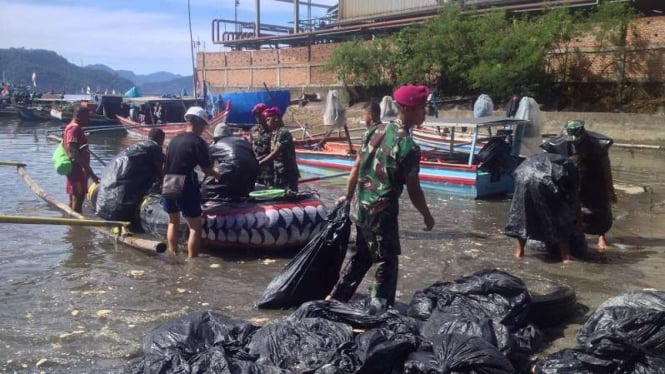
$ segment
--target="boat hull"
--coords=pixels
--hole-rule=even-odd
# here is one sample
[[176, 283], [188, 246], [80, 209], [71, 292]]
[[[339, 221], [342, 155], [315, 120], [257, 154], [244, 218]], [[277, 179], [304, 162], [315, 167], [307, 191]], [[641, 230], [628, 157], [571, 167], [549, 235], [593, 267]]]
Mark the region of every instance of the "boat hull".
[[22, 106], [16, 106], [17, 113], [20, 119], [24, 121], [43, 122], [50, 121], [51, 119], [50, 115], [48, 111], [31, 108], [26, 107]]
[[[115, 126], [119, 124], [118, 120], [94, 114], [91, 114], [88, 123], [87, 127]], [[71, 122], [72, 118], [72, 113], [63, 112], [57, 109], [53, 108], [50, 112], [51, 118], [57, 120], [67, 123]]]
[[[423, 187], [429, 189], [472, 198], [483, 198], [512, 192], [514, 188], [514, 182], [512, 176], [508, 174], [493, 175], [480, 169], [475, 165], [454, 164], [434, 161], [421, 161], [419, 178]], [[296, 158], [301, 172], [315, 174], [324, 174], [328, 171], [350, 171], [355, 160], [355, 156], [341, 150], [319, 151], [296, 149]]]
[[[205, 206], [203, 216], [202, 245], [209, 248], [223, 250], [235, 249], [274, 252], [285, 252], [301, 248], [309, 242], [324, 226], [327, 215], [326, 208], [320, 200], [311, 194], [302, 194], [297, 197], [266, 201], [222, 202]], [[168, 215], [161, 208], [158, 197], [152, 196], [147, 198], [142, 205], [140, 212], [141, 224], [144, 230], [158, 237], [165, 237], [168, 219]], [[183, 218], [179, 231], [181, 241], [187, 238], [187, 229]]]

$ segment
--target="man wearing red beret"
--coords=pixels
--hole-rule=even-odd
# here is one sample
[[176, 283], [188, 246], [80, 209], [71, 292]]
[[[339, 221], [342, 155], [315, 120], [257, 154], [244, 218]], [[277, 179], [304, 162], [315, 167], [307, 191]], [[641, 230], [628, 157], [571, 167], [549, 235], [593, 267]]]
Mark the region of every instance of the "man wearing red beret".
[[405, 85], [395, 91], [393, 97], [401, 112], [396, 120], [369, 128], [363, 136], [361, 146], [347, 184], [346, 194], [338, 199], [339, 204], [351, 200], [351, 217], [357, 228], [356, 250], [341, 271], [340, 278], [327, 299], [349, 300], [373, 263], [377, 263], [374, 285], [372, 286], [370, 307], [372, 313], [380, 313], [394, 304], [396, 291], [398, 270], [398, 256], [401, 252], [398, 229], [399, 197], [406, 185], [411, 202], [424, 217], [425, 230], [431, 230], [434, 224], [434, 220], [430, 212], [418, 178], [420, 155], [419, 147], [410, 136], [411, 128], [421, 124], [425, 119], [427, 98], [430, 91], [424, 86]]
[[[252, 112], [258, 124], [252, 127], [250, 131], [250, 137], [253, 150], [258, 160], [260, 160], [271, 153], [271, 140], [273, 133], [270, 129], [264, 116], [263, 113], [267, 108], [266, 104], [262, 103], [258, 103], [253, 107]], [[267, 186], [272, 186], [274, 179], [274, 171], [272, 163], [267, 163], [259, 168], [259, 174], [256, 179], [257, 183]]]

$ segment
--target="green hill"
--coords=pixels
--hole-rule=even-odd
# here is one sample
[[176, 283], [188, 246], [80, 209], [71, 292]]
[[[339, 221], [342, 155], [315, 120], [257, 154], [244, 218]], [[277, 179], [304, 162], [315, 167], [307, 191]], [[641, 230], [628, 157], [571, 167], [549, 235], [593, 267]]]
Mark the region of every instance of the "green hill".
[[36, 93], [53, 91], [61, 94], [64, 88], [66, 93], [79, 93], [89, 87], [93, 90], [124, 92], [134, 85], [132, 81], [121, 77], [117, 73], [105, 69], [83, 68], [69, 62], [64, 58], [53, 51], [19, 48], [12, 48], [8, 49], [0, 49], [0, 69], [6, 80], [17, 86], [32, 86], [32, 73], [36, 73]]

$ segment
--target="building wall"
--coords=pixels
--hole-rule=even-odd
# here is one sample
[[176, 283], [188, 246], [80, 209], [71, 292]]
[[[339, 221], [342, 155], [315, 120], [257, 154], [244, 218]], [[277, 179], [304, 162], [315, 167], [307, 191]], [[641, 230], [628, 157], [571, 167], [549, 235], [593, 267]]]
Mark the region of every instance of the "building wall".
[[[324, 71], [323, 67], [337, 44], [318, 44], [305, 47], [288, 48], [275, 50], [237, 51], [206, 53], [198, 52], [196, 63], [199, 81], [205, 79], [215, 89], [262, 88], [264, 83], [270, 87], [296, 88], [307, 87], [335, 86], [340, 84], [333, 73]], [[625, 79], [639, 81], [665, 82], [665, 16], [640, 18], [636, 20], [629, 36], [629, 46], [625, 58]], [[568, 49], [581, 51], [583, 71], [584, 76], [592, 75], [601, 80], [615, 80], [620, 78], [620, 74], [615, 69], [616, 50], [608, 50], [601, 53], [595, 52], [597, 47], [592, 37], [576, 39]], [[555, 69], [561, 56], [554, 52], [550, 62]]]

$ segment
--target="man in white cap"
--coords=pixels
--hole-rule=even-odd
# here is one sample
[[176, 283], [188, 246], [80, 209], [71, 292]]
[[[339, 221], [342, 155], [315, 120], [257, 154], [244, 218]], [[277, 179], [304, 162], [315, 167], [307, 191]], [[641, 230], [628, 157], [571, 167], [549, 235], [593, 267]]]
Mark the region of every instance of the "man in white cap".
[[213, 169], [208, 152], [208, 146], [201, 136], [207, 125], [207, 115], [203, 108], [194, 106], [188, 109], [184, 117], [187, 122], [186, 131], [174, 137], [169, 143], [164, 170], [166, 184], [167, 178], [175, 179], [184, 176], [184, 183], [177, 198], [162, 197], [162, 207], [169, 216], [169, 221], [167, 231], [167, 240], [168, 248], [173, 254], [177, 254], [178, 238], [178, 229], [180, 222], [180, 213], [186, 218], [189, 229], [189, 234], [187, 246], [188, 252], [188, 257], [197, 257], [199, 251], [202, 227], [201, 216], [202, 212], [199, 182], [194, 169], [198, 165], [205, 174], [219, 180], [221, 175]]
[[214, 141], [209, 147], [209, 155], [215, 169], [222, 177], [218, 180], [211, 179], [205, 181], [202, 189], [202, 193], [205, 199], [234, 198], [247, 197], [254, 189], [259, 169], [259, 164], [249, 142], [238, 136], [234, 136], [232, 130], [224, 123], [220, 123], [215, 127], [213, 135]]

